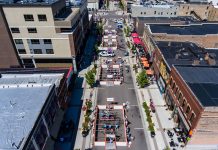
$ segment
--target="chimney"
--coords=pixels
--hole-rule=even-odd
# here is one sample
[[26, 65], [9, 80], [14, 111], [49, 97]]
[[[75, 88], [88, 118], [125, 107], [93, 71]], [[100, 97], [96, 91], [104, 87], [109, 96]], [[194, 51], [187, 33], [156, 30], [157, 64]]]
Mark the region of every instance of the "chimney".
[[192, 64], [193, 65], [195, 66], [200, 64], [200, 60], [195, 59]]

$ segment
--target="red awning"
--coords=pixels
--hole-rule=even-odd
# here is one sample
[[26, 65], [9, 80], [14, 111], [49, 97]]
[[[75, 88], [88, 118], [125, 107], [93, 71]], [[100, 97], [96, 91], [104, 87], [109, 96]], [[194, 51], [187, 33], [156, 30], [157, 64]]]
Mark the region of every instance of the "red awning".
[[134, 44], [141, 44], [142, 43], [140, 38], [133, 38]]
[[138, 34], [136, 33], [132, 33], [131, 35], [133, 38], [138, 37]]

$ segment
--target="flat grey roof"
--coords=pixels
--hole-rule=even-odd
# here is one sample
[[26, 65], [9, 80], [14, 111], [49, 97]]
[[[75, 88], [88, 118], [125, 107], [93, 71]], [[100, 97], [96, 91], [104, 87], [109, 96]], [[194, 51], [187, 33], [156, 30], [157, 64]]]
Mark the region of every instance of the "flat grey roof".
[[152, 33], [163, 33], [170, 34], [187, 35], [201, 35], [214, 34], [218, 34], [218, 23], [214, 23], [208, 24], [210, 23], [205, 24], [201, 23], [200, 24], [196, 24], [180, 25], [175, 25], [175, 26], [168, 24], [161, 25], [159, 24], [150, 24], [150, 29]]
[[54, 84], [58, 85], [64, 74], [59, 74], [55, 73], [53, 74], [2, 74], [2, 78], [0, 78], [0, 102], [1, 106], [0, 113], [0, 132], [1, 130], [0, 139], [0, 149], [17, 149], [14, 147], [12, 145], [14, 142], [16, 146], [21, 145], [19, 149], [23, 149], [22, 148], [31, 131], [46, 100], [49, 93], [50, 89]]
[[218, 67], [204, 66], [175, 66], [176, 69], [195, 95], [200, 103], [203, 107], [217, 107], [218, 105]]

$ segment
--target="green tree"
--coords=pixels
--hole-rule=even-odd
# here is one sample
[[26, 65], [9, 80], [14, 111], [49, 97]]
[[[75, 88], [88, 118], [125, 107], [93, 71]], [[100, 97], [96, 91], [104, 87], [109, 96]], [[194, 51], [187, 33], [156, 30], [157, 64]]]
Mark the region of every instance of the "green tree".
[[147, 78], [147, 75], [145, 70], [143, 70], [137, 75], [137, 79], [136, 77], [138, 83], [140, 87], [140, 88], [144, 88], [149, 82]]
[[86, 81], [90, 87], [94, 87], [93, 86], [95, 82], [95, 76], [92, 70], [90, 71], [88, 71], [85, 75]]
[[109, 7], [109, 0], [106, 0], [106, 5], [108, 9]]
[[122, 2], [122, 0], [120, 0], [119, 3], [119, 7], [123, 10], [124, 10], [124, 6]]

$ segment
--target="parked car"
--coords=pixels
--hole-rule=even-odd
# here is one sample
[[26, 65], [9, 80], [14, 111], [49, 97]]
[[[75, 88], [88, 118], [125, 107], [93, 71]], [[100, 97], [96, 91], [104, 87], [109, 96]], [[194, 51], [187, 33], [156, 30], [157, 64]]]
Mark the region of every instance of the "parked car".
[[116, 53], [112, 52], [103, 51], [99, 53], [99, 56], [104, 57], [114, 57], [116, 55], [114, 54]]

